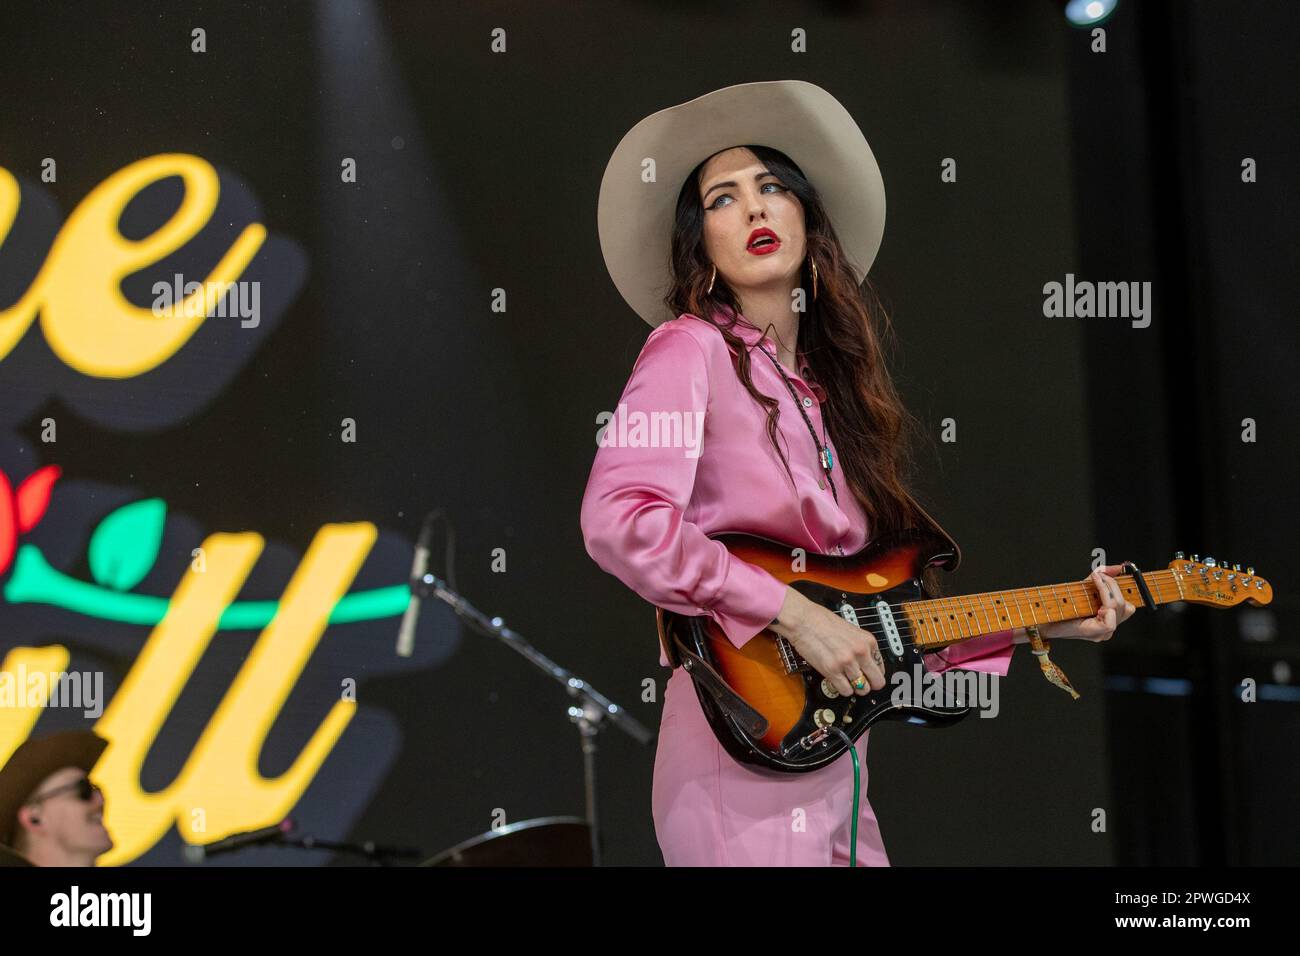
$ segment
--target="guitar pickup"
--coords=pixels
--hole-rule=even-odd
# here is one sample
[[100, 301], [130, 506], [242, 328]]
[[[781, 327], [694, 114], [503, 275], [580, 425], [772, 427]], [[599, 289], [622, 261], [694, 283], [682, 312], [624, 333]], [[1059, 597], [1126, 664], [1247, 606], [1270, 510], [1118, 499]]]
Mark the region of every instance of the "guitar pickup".
[[877, 637], [883, 636], [890, 653], [894, 655], [896, 660], [901, 660], [904, 655], [903, 643], [891, 608], [888, 602], [882, 599], [877, 602], [874, 607], [879, 615], [881, 634]]

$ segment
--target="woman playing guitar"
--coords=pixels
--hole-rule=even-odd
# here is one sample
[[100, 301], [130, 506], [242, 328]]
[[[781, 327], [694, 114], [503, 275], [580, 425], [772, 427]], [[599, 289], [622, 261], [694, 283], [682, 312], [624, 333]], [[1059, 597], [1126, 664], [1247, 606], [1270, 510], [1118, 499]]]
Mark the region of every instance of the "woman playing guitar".
[[[619, 291], [655, 329], [646, 340], [596, 454], [581, 508], [581, 529], [590, 557], [645, 599], [676, 614], [706, 616], [739, 648], [765, 630], [780, 636], [841, 695], [866, 695], [885, 687], [880, 650], [872, 634], [728, 551], [712, 534], [741, 531], [820, 555], [851, 555], [881, 535], [927, 523], [905, 486], [908, 416], [883, 361], [887, 320], [863, 285], [883, 232], [884, 196], [877, 165], [857, 125], [833, 97], [809, 83], [783, 81], [732, 86], [646, 118], [626, 136], [608, 165], [600, 201], [601, 246]], [[651, 800], [657, 837], [667, 865], [844, 865], [850, 858], [852, 776], [840, 765], [782, 776], [760, 775], [731, 758], [709, 728], [689, 677], [679, 666], [667, 683]], [[1041, 625], [1042, 637], [1106, 640], [1134, 609], [1114, 584], [1119, 564], [1092, 573], [1102, 604], [1092, 618]], [[1024, 628], [1007, 628], [926, 657], [932, 671], [954, 666], [1006, 675], [1014, 644], [1025, 642]], [[889, 865], [873, 810], [863, 799], [857, 822], [856, 858], [871, 865]], [[854, 744], [864, 768], [869, 730]], [[646, 157], [654, 161], [654, 178], [645, 178]]]

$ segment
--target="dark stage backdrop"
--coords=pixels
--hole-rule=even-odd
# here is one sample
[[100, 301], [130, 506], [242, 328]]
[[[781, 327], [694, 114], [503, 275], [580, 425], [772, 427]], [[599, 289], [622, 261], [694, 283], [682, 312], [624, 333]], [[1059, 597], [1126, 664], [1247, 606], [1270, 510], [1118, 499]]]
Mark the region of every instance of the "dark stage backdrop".
[[[1141, 75], [1114, 72], [1127, 53], [1095, 54], [1052, 2], [738, 5], [708, 14], [684, 3], [84, 4], [61, 16], [46, 4], [5, 6], [0, 71], [0, 327], [0, 466], [15, 515], [42, 513], [0, 540], [0, 652], [9, 667], [104, 674], [104, 712], [17, 706], [0, 709], [0, 757], [29, 734], [94, 723], [114, 741], [97, 774], [108, 790], [115, 863], [173, 864], [184, 847], [291, 816], [316, 837], [414, 845], [429, 855], [502, 823], [583, 812], [580, 750], [565, 695], [508, 650], [459, 626], [451, 611], [427, 602], [410, 659], [393, 652], [404, 583], [422, 514], [439, 506], [454, 520], [458, 588], [655, 728], [666, 671], [658, 667], [652, 609], [587, 558], [577, 520], [601, 411], [613, 408], [647, 331], [609, 281], [596, 238], [596, 198], [605, 163], [624, 132], [649, 113], [736, 82], [799, 77], [828, 88], [860, 123], [882, 167], [890, 207], [883, 248], [872, 272], [898, 330], [894, 369], [905, 398], [933, 435], [916, 488], [965, 551], [949, 593], [1085, 578], [1098, 554], [1156, 569], [1194, 541], [1170, 504], [1171, 449], [1148, 438], [1169, 417], [1174, 385], [1128, 357], [1159, 354], [1179, 314], [1158, 285], [1150, 328], [1115, 318], [1045, 318], [1043, 285], [1073, 275], [1100, 281], [1153, 280], [1152, 263], [1085, 256], [1079, 223], [1099, 221], [1075, 189], [1106, 141], [1111, 106], [1148, 94]], [[1137, 795], [1112, 786], [1103, 662], [1115, 649], [1063, 643], [1054, 654], [1084, 696], [1071, 702], [1019, 647], [994, 720], [972, 719], [942, 734], [885, 724], [872, 733], [868, 788], [893, 862], [903, 864], [1107, 864], [1123, 857], [1115, 833], [1143, 814]], [[607, 863], [659, 864], [649, 807], [653, 750], [609, 731], [599, 753]], [[178, 275], [256, 282], [260, 297], [232, 316], [151, 318], [156, 283]], [[1276, 580], [1281, 554], [1277, 523], [1229, 540]], [[345, 862], [326, 853], [263, 848], [223, 859], [233, 865]], [[1277, 460], [1283, 427], [1276, 418], [1243, 453]], [[1113, 646], [1141, 647], [1159, 628], [1140, 619], [1123, 626]], [[1274, 352], [1260, 330], [1235, 345], [1246, 359]], [[1122, 3], [1110, 40], [1139, 43]], [[1071, 115], [1093, 110], [1091, 139], [1076, 141]], [[1118, 199], [1101, 224], [1120, 231], [1131, 207]], [[1114, 734], [1145, 735], [1152, 728], [1135, 712]], [[791, 51], [791, 31], [806, 30], [807, 53]], [[144, 242], [175, 212], [174, 234]], [[944, 159], [956, 160], [957, 182], [941, 180]], [[1120, 496], [1149, 507], [1115, 510]]]

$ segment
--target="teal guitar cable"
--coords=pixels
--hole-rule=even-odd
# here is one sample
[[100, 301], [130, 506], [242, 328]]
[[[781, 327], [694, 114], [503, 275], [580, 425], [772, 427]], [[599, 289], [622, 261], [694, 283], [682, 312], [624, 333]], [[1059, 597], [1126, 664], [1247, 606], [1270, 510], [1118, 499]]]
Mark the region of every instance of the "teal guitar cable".
[[858, 755], [853, 742], [841, 728], [833, 727], [834, 731], [845, 740], [852, 761], [854, 781], [852, 812], [850, 856], [850, 867], [856, 867], [857, 832], [858, 828], [860, 789], [860, 767]]

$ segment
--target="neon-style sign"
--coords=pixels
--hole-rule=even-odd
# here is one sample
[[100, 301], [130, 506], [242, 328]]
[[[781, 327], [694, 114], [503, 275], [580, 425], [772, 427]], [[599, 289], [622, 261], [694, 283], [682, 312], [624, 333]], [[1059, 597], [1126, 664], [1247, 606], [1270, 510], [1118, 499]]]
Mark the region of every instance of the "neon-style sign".
[[[145, 576], [157, 554], [166, 509], [161, 499], [149, 499], [128, 505], [106, 518], [91, 539], [89, 553], [90, 565], [98, 583], [82, 582], [53, 568], [35, 545], [17, 545], [17, 532], [31, 529], [44, 511], [54, 482], [59, 474], [58, 466], [47, 466], [28, 478], [19, 488], [11, 509], [0, 508], [0, 574], [4, 573], [16, 548], [13, 573], [3, 589], [4, 598], [12, 604], [33, 603], [47, 604], [100, 619], [147, 626], [159, 624], [169, 608], [168, 598], [133, 593], [129, 590]], [[343, 624], [401, 615], [411, 594], [406, 583], [347, 594], [330, 610], [329, 624]], [[217, 624], [217, 630], [256, 630], [267, 626], [279, 611], [278, 601], [236, 601], [224, 610]], [[8, 496], [9, 481], [0, 471], [0, 496]]]
[[[267, 737], [328, 626], [400, 616], [410, 594], [406, 583], [350, 592], [351, 585], [377, 540], [377, 527], [368, 521], [324, 525], [318, 530], [278, 600], [236, 600], [267, 545], [257, 532], [207, 534], [170, 597], [136, 592], [156, 560], [167, 510], [160, 497], [132, 502], [101, 519], [88, 544], [89, 582], [56, 569], [35, 544], [22, 540], [46, 515], [60, 470], [48, 465], [19, 480], [0, 473], [0, 589], [8, 605], [43, 605], [95, 619], [148, 627], [142, 646], [94, 729], [111, 742], [92, 774], [108, 794], [105, 822], [117, 845], [99, 861], [110, 866], [135, 860], [156, 844], [173, 825], [189, 843], [209, 843], [231, 833], [278, 822], [297, 804], [357, 712], [356, 698], [340, 692], [285, 772], [268, 779], [257, 767]], [[195, 155], [167, 154], [143, 158], [107, 178], [87, 195], [59, 229], [36, 276], [15, 305], [0, 311], [0, 366], [38, 322], [52, 353], [73, 372], [103, 380], [134, 379], [184, 357], [183, 348], [217, 309], [221, 290], [240, 280], [268, 241], [267, 229], [256, 221], [245, 225], [208, 274], [165, 319], [126, 299], [121, 282], [183, 248], [207, 225], [217, 206], [222, 181], [210, 164]], [[146, 791], [141, 784], [141, 768], [180, 695], [219, 631], [260, 631], [180, 770], [163, 790]], [[131, 240], [118, 226], [129, 203], [150, 185], [179, 176], [185, 193], [178, 209], [149, 236]], [[48, 701], [25, 699], [16, 706], [0, 708], [0, 762], [29, 736]], [[0, 658], [3, 671], [62, 672], [69, 664], [68, 648], [59, 645], [9, 648]], [[0, 245], [9, 236], [20, 208], [20, 187], [12, 174], [0, 167]], [[288, 265], [271, 275], [296, 288], [302, 263]], [[209, 383], [219, 389], [236, 365], [211, 371]]]
[[[121, 282], [128, 276], [163, 260], [195, 237], [211, 217], [218, 201], [219, 181], [215, 169], [199, 157], [185, 154], [163, 154], [135, 162], [102, 182], [74, 209], [56, 238], [36, 279], [16, 305], [0, 312], [0, 361], [4, 361], [40, 313], [42, 330], [55, 355], [82, 373], [105, 378], [130, 378], [157, 367], [177, 352], [216, 308], [219, 289], [238, 280], [267, 238], [264, 225], [249, 223], [197, 290], [179, 304], [173, 315], [162, 321], [149, 309], [133, 305], [122, 293]], [[171, 177], [181, 177], [185, 191], [181, 206], [162, 227], [140, 241], [124, 237], [117, 226], [129, 202], [149, 186]], [[19, 185], [11, 173], [0, 167], [0, 244], [8, 237], [21, 201]]]

